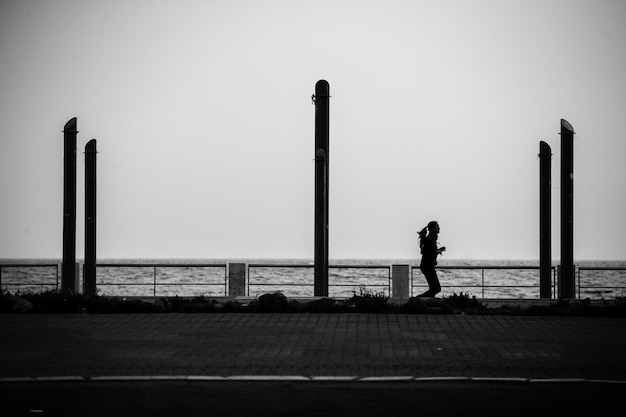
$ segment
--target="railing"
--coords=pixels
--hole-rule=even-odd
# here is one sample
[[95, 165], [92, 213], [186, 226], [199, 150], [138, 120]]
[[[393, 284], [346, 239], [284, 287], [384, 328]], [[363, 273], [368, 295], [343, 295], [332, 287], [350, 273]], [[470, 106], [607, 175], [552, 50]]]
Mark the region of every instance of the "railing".
[[[539, 270], [540, 266], [517, 266], [513, 265], [501, 266], [487, 266], [483, 265], [469, 266], [460, 266], [446, 265], [436, 267], [437, 270], [481, 270], [481, 275], [480, 284], [468, 285], [458, 284], [452, 285], [448, 285], [444, 282], [441, 282], [442, 289], [447, 288], [481, 288], [481, 298], [485, 299], [485, 289], [491, 288], [495, 289], [514, 288], [540, 288], [540, 284], [532, 285], [522, 285], [518, 284], [514, 285], [485, 285], [485, 270]], [[419, 266], [411, 266], [410, 288], [411, 294], [412, 297], [414, 288], [428, 288], [425, 278], [422, 285], [414, 285], [414, 270], [419, 270]], [[551, 285], [552, 289], [552, 294], [556, 294], [557, 283], [556, 268], [557, 267], [551, 266], [552, 277], [552, 281]]]
[[[579, 267], [577, 275], [578, 280], [577, 285], [578, 298], [581, 298], [581, 289], [583, 293], [588, 292], [598, 292], [602, 298], [601, 292], [603, 291], [606, 292], [610, 287], [616, 296], [620, 296], [622, 297], [626, 296], [626, 267]], [[609, 287], [605, 286], [593, 285], [584, 285], [581, 282], [581, 273], [584, 273], [586, 270], [587, 272], [594, 271], [606, 271], [615, 272], [619, 271], [623, 276], [625, 282], [621, 285], [614, 285]], [[622, 291], [618, 294], [618, 290]]]
[[[54, 286], [55, 290], [58, 290], [59, 286], [59, 264], [53, 263], [49, 263], [32, 264], [24, 263], [22, 264], [0, 264], [0, 288], [2, 289], [6, 288], [3, 286], [26, 287], [33, 287], [40, 286], [42, 289], [46, 286]], [[2, 271], [6, 268], [18, 268], [22, 270], [32, 268], [54, 268], [55, 270], [54, 275], [55, 279], [54, 283], [44, 283], [43, 281], [39, 283], [35, 283], [31, 282], [27, 283], [21, 282], [3, 282], [3, 276]]]
[[[140, 282], [124, 281], [118, 278], [111, 282], [102, 282], [102, 274], [98, 274], [99, 281], [96, 285], [100, 288], [115, 287], [151, 287], [152, 296], [156, 296], [160, 287], [191, 287], [208, 288], [223, 287], [223, 295], [228, 296], [228, 265], [215, 263], [197, 264], [157, 264], [115, 263], [113, 264], [97, 264], [96, 268], [132, 268], [151, 269], [151, 279]], [[55, 263], [30, 264], [26, 263], [0, 264], [0, 288], [4, 289], [12, 287], [23, 288], [41, 287], [42, 292], [47, 286], [59, 290], [59, 264]], [[626, 267], [577, 267], [577, 297], [592, 295], [598, 293], [600, 298], [610, 293], [616, 296], [626, 296]], [[528, 285], [516, 283], [510, 285], [502, 284], [489, 285], [489, 279], [501, 279], [501, 277], [488, 279], [485, 275], [485, 271], [494, 270], [539, 270], [539, 266], [494, 266], [490, 265], [476, 266], [465, 266], [443, 265], [436, 268], [441, 271], [452, 270], [469, 270], [480, 271], [480, 277], [455, 279], [456, 283], [451, 285], [445, 281], [445, 276], [441, 278], [442, 289], [478, 289], [483, 299], [489, 289], [539, 289], [538, 278], [534, 281], [538, 284]], [[368, 288], [381, 288], [391, 295], [392, 287], [391, 265], [330, 265], [329, 270], [346, 269], [365, 270], [385, 270], [384, 278], [386, 282], [381, 283], [380, 276], [361, 278], [357, 276], [342, 280], [338, 273], [329, 273], [329, 288], [355, 288], [362, 285]], [[247, 264], [246, 293], [250, 297], [250, 287], [274, 288], [295, 287], [308, 288], [307, 292], [313, 293], [313, 279], [304, 283], [307, 278], [285, 282], [268, 281], [267, 275], [260, 277], [251, 270], [258, 269], [314, 269], [314, 264]], [[223, 283], [221, 276], [218, 282], [208, 282], [188, 273], [191, 281], [180, 280], [178, 275], [163, 279], [163, 273], [159, 273], [162, 268], [196, 269], [219, 268], [224, 270]], [[39, 269], [54, 268], [53, 279], [34, 283], [32, 268]], [[421, 283], [416, 285], [415, 269], [419, 270], [419, 266], [410, 266], [410, 295], [414, 296], [414, 289], [427, 287], [425, 279], [420, 279]], [[552, 275], [552, 295], [556, 299], [557, 289], [557, 267], [551, 267]], [[597, 275], [614, 273], [612, 284], [599, 285], [603, 278]], [[18, 272], [13, 272], [7, 281], [6, 274], [8, 269], [18, 269]], [[474, 278], [474, 283], [467, 284], [463, 282]], [[33, 275], [42, 275], [40, 270]], [[596, 276], [588, 277], [596, 271]]]
[[[250, 286], [271, 287], [308, 287], [312, 295], [314, 285], [312, 281], [309, 283], [291, 283], [287, 284], [283, 283], [253, 282], [253, 278], [250, 272], [251, 268], [280, 269], [288, 269], [292, 268], [301, 269], [313, 269], [315, 265], [309, 264], [247, 264], [247, 289], [246, 294], [250, 297]], [[363, 285], [367, 288], [386, 288], [388, 296], [391, 292], [391, 266], [387, 265], [329, 265], [329, 288], [350, 288], [354, 289], [362, 284], [357, 282], [347, 283], [334, 283], [330, 280], [333, 278], [330, 270], [335, 269], [368, 269], [370, 270], [379, 269], [387, 271], [387, 284], [368, 283]]]
[[[128, 263], [124, 264], [118, 263], [113, 264], [97, 264], [96, 268], [152, 268], [152, 282], [129, 283], [121, 282], [96, 282], [97, 288], [109, 286], [144, 287], [152, 286], [152, 296], [157, 297], [157, 287], [179, 286], [212, 287], [224, 286], [224, 296], [226, 296], [228, 291], [228, 287], [227, 264], [144, 264]], [[158, 270], [164, 268], [192, 269], [205, 268], [224, 268], [224, 283], [204, 282], [159, 282], [157, 278], [158, 276]]]

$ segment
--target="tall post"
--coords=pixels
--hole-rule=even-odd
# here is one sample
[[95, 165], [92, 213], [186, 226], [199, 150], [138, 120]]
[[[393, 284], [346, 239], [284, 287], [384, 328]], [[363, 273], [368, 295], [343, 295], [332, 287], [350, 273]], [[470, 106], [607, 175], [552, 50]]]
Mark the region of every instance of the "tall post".
[[77, 277], [75, 272], [76, 250], [76, 156], [77, 118], [72, 118], [64, 125], [64, 177], [63, 200], [63, 248], [62, 277], [61, 288], [63, 292], [74, 292]]
[[96, 194], [96, 158], [97, 154], [96, 143], [96, 139], [92, 139], [85, 145], [85, 251], [84, 276], [83, 274], [84, 293], [91, 296], [96, 295]]
[[315, 108], [315, 221], [314, 276], [314, 296], [328, 296], [328, 248], [329, 196], [329, 84], [326, 80], [320, 80], [316, 83], [314, 96]]
[[540, 243], [539, 247], [540, 257], [540, 298], [551, 299], [551, 195], [551, 161], [552, 155], [550, 146], [545, 141], [540, 141], [540, 150], [539, 154], [540, 162], [540, 173], [539, 220], [540, 225], [539, 229]]
[[561, 118], [561, 264], [559, 292], [559, 298], [574, 298], [575, 292], [575, 280], [573, 250], [573, 151], [573, 140], [574, 132], [570, 123]]

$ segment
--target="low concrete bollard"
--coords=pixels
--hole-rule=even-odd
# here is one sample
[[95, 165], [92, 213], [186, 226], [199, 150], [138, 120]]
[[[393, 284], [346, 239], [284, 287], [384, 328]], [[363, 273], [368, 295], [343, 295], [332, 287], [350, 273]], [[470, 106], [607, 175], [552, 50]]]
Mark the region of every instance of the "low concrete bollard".
[[246, 263], [229, 263], [228, 266], [229, 273], [228, 294], [229, 297], [245, 296], [245, 275]]
[[410, 269], [409, 265], [392, 265], [392, 298], [410, 298], [410, 293], [409, 289], [410, 285], [410, 272], [409, 274]]

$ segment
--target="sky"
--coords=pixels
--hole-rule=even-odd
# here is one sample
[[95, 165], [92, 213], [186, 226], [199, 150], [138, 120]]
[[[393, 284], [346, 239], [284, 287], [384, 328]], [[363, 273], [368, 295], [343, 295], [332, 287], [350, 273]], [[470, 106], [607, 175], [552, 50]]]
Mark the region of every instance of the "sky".
[[546, 141], [552, 148], [552, 257], [557, 263], [560, 256], [560, 120], [565, 119], [574, 127], [574, 259], [626, 260], [626, 136], [622, 127], [626, 114], [626, 2], [609, 0], [443, 0], [319, 1], [1, 0], [0, 5], [0, 258], [61, 258], [63, 215], [63, 125], [74, 116], [78, 121], [77, 257], [82, 257], [84, 241], [84, 145], [95, 137], [98, 149], [97, 254], [98, 258], [314, 258], [314, 86], [322, 78], [330, 83], [330, 193], [329, 258], [418, 258], [417, 232], [433, 219], [441, 224], [440, 243], [448, 248], [447, 259], [539, 259], [539, 141]]

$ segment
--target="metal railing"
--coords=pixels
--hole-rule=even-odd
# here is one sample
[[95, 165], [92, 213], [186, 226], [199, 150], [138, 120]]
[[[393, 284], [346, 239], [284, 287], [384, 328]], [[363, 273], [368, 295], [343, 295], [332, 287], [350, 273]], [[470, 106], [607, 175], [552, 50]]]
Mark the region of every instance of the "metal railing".
[[605, 286], [593, 285], [585, 285], [581, 284], [581, 273], [588, 271], [609, 271], [614, 272], [621, 271], [626, 277], [626, 267], [578, 267], [577, 276], [577, 281], [576, 289], [577, 287], [578, 298], [581, 298], [581, 290], [594, 290], [598, 292], [601, 290], [606, 290], [610, 288], [617, 296], [618, 290], [621, 290], [621, 295], [622, 297], [626, 296], [626, 284], [622, 285]]
[[[152, 282], [133, 283], [119, 282], [96, 282], [96, 287], [99, 288], [105, 286], [120, 286], [145, 287], [149, 286], [152, 287], [152, 296], [157, 297], [157, 287], [179, 286], [177, 287], [186, 286], [213, 287], [223, 286], [224, 290], [224, 296], [227, 296], [228, 287], [227, 264], [158, 264], [115, 263], [113, 264], [96, 264], [96, 268], [152, 268]], [[202, 268], [224, 268], [224, 283], [190, 282], [159, 282], [157, 278], [158, 276], [158, 270], [164, 268], [193, 269]]]
[[[540, 267], [538, 266], [518, 266], [514, 265], [500, 266], [489, 266], [485, 265], [465, 266], [444, 265], [435, 267], [438, 270], [481, 270], [481, 277], [480, 284], [468, 285], [445, 285], [445, 282], [441, 284], [442, 289], [447, 288], [481, 288], [481, 298], [485, 298], [485, 289], [491, 288], [495, 289], [514, 288], [540, 288], [540, 284], [532, 285], [501, 285], [486, 285], [485, 280], [485, 270], [535, 270], [539, 271]], [[411, 296], [414, 296], [413, 292], [414, 288], [429, 288], [424, 279], [424, 285], [414, 285], [414, 270], [419, 270], [420, 266], [411, 266], [410, 287]], [[551, 285], [552, 289], [552, 294], [556, 294], [557, 283], [556, 266], [551, 266], [552, 277], [552, 281]]]
[[[183, 264], [172, 263], [164, 264], [140, 263], [110, 263], [96, 265], [97, 268], [138, 268], [151, 269], [151, 280], [147, 282], [132, 282], [120, 280], [113, 282], [98, 282], [97, 287], [152, 287], [152, 296], [157, 296], [159, 287], [223, 287], [223, 295], [228, 296], [228, 264], [218, 263]], [[11, 287], [41, 287], [42, 292], [46, 286], [59, 290], [59, 263], [12, 263], [10, 264], [0, 264], [0, 288]], [[577, 297], [594, 292], [603, 292], [612, 291], [617, 296], [626, 296], [626, 267], [585, 267], [577, 267]], [[504, 266], [482, 265], [467, 266], [451, 265], [439, 265], [436, 270], [480, 270], [480, 280], [471, 284], [458, 284], [448, 285], [442, 281], [442, 288], [479, 288], [483, 299], [486, 290], [514, 288], [539, 289], [539, 284], [529, 285], [509, 285], [497, 284], [489, 285], [488, 280], [485, 276], [485, 270], [539, 270], [539, 266], [508, 265]], [[295, 280], [291, 283], [279, 282], [267, 282], [267, 276], [257, 276], [250, 271], [263, 268], [270, 269], [314, 269], [314, 264], [268, 264], [255, 263], [247, 264], [246, 293], [250, 297], [250, 287], [309, 287], [312, 294], [313, 283], [302, 283]], [[164, 268], [196, 269], [201, 268], [220, 268], [224, 270], [223, 282], [160, 282], [159, 270]], [[391, 295], [392, 288], [391, 265], [339, 265], [329, 265], [329, 270], [346, 269], [386, 270], [385, 277], [386, 283], [380, 283], [378, 276], [376, 283], [358, 283], [359, 277], [354, 277], [358, 282], [340, 282], [336, 274], [329, 273], [329, 288], [355, 288], [361, 285], [367, 288], [381, 288]], [[7, 269], [27, 270], [32, 268], [41, 269], [54, 267], [53, 280], [37, 282], [25, 282], [12, 279], [6, 280]], [[599, 285], [600, 278], [596, 277], [592, 286], [585, 282], [585, 274], [594, 273], [618, 272], [620, 279], [624, 277], [623, 283]], [[414, 288], [427, 288], [425, 280], [416, 286], [415, 270], [419, 270], [419, 266], [410, 266], [410, 295], [414, 296]], [[552, 294], [555, 299], [558, 285], [557, 267], [552, 266]]]
[[[281, 269], [297, 268], [298, 269], [314, 269], [314, 264], [247, 264], [246, 294], [250, 297], [250, 286], [273, 287], [308, 287], [313, 293], [314, 282], [305, 284], [301, 283], [292, 283], [288, 284], [282, 283], [254, 282], [250, 270], [252, 268]], [[329, 287], [342, 288], [355, 288], [359, 286], [359, 283], [332, 283], [330, 270], [335, 269], [367, 269], [371, 270], [376, 269], [387, 270], [387, 284], [371, 284], [363, 285], [367, 288], [386, 288], [389, 296], [391, 293], [391, 265], [329, 265]]]
[[[0, 289], [4, 289], [4, 286], [25, 287], [30, 287], [41, 286], [42, 290], [44, 286], [54, 286], [55, 290], [58, 290], [59, 286], [59, 264], [55, 263], [40, 263], [36, 264], [18, 263], [13, 264], [0, 264]], [[6, 268], [17, 268], [21, 269], [38, 268], [54, 268], [55, 270], [54, 277], [55, 275], [55, 283], [46, 283], [42, 282], [38, 283], [29, 282], [31, 283], [15, 282], [3, 282], [3, 275], [2, 271]]]

